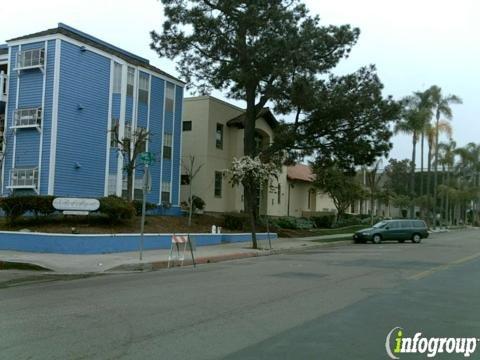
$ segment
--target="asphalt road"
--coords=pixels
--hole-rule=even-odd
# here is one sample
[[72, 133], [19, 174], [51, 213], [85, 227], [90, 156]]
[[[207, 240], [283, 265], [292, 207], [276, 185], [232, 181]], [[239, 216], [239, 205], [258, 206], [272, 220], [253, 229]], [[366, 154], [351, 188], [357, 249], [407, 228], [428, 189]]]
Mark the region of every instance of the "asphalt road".
[[[368, 244], [331, 246], [300, 252], [202, 266], [195, 271], [186, 268], [146, 273], [111, 275], [75, 280], [40, 283], [0, 289], [0, 359], [327, 359], [386, 359], [385, 340], [387, 333], [397, 325], [409, 336], [420, 330], [425, 336], [462, 337], [480, 337], [480, 230], [471, 230], [436, 235], [418, 245], [409, 243]], [[402, 354], [401, 358], [426, 358], [426, 355], [414, 357]], [[480, 346], [471, 358], [480, 358]]]

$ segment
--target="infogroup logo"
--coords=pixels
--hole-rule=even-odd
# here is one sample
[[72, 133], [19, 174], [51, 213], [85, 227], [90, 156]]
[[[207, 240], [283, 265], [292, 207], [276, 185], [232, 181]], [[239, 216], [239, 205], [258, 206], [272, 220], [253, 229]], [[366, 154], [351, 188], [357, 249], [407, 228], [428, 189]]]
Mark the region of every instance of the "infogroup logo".
[[422, 337], [422, 333], [418, 332], [412, 337], [406, 337], [402, 328], [400, 327], [394, 327], [387, 335], [385, 344], [386, 352], [391, 359], [397, 360], [401, 354], [426, 354], [428, 358], [433, 358], [438, 354], [446, 353], [449, 354], [460, 354], [465, 357], [469, 357], [475, 352], [479, 339], [473, 337], [471, 338], [456, 338]]

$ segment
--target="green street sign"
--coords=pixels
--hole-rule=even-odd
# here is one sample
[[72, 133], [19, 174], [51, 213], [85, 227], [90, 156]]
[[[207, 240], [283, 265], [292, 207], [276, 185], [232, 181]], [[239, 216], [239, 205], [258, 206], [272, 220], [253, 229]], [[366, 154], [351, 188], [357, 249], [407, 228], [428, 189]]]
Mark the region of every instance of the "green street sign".
[[141, 162], [145, 165], [150, 165], [154, 163], [155, 159], [154, 154], [150, 152], [144, 152], [140, 154], [140, 158]]

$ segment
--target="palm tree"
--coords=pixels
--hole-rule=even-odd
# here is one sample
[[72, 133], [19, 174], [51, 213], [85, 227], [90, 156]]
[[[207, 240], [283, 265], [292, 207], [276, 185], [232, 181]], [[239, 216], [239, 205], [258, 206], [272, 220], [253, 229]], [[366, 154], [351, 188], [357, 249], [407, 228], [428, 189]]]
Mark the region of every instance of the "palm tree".
[[457, 149], [455, 153], [459, 155], [459, 162], [457, 167], [465, 179], [470, 184], [472, 195], [474, 215], [474, 221], [477, 222], [480, 202], [478, 196], [480, 181], [480, 144], [468, 143], [465, 147]]
[[425, 131], [427, 139], [428, 144], [427, 165], [427, 180], [426, 193], [427, 215], [426, 220], [430, 225], [431, 215], [431, 174], [432, 160], [433, 154], [436, 150], [435, 141], [438, 133], [445, 134], [450, 138], [452, 137], [452, 129], [450, 123], [442, 120], [438, 122], [438, 127], [434, 127], [430, 122], [425, 127]]
[[430, 93], [433, 106], [433, 110], [435, 117], [436, 124], [435, 127], [437, 130], [435, 136], [435, 154], [434, 181], [433, 212], [436, 226], [437, 207], [438, 165], [438, 157], [439, 129], [440, 119], [442, 116], [448, 120], [451, 120], [453, 116], [450, 104], [461, 104], [462, 100], [458, 96], [454, 95], [450, 95], [444, 96], [440, 87], [434, 85], [428, 90]]
[[448, 143], [439, 143], [439, 153], [441, 160], [442, 164], [446, 169], [446, 179], [444, 183], [444, 211], [446, 219], [447, 224], [450, 225], [451, 221], [450, 212], [450, 195], [451, 185], [450, 181], [451, 175], [452, 170], [455, 163], [456, 147], [456, 142], [451, 139]]
[[[427, 119], [425, 119], [425, 123], [423, 128], [421, 132], [420, 149], [420, 183], [419, 194], [421, 197], [424, 193], [424, 163], [425, 157], [424, 153], [425, 145], [426, 134], [427, 128], [430, 123], [432, 114], [429, 110], [429, 115]], [[429, 90], [421, 92], [415, 92], [415, 94], [420, 100], [420, 107], [425, 108], [431, 110], [433, 106], [431, 100], [431, 95]]]
[[412, 136], [412, 154], [410, 180], [410, 195], [411, 199], [410, 212], [410, 217], [415, 218], [415, 209], [414, 205], [415, 193], [415, 180], [416, 158], [416, 147], [419, 136], [425, 128], [425, 124], [428, 120], [431, 114], [431, 110], [428, 108], [423, 106], [421, 98], [415, 94], [414, 96], [406, 97], [403, 101], [404, 106], [401, 120], [396, 125], [394, 129], [395, 133], [403, 133]]

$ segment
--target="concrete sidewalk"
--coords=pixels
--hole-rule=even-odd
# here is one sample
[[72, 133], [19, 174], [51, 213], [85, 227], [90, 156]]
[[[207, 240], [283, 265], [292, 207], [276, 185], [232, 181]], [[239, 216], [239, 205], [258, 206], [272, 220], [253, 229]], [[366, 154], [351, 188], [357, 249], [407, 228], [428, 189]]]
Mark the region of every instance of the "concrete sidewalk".
[[[35, 264], [59, 273], [66, 274], [101, 273], [107, 271], [137, 271], [163, 268], [167, 266], [169, 250], [151, 250], [143, 252], [143, 260], [139, 261], [139, 252], [133, 252], [90, 255], [75, 255], [19, 252], [13, 251], [0, 251], [0, 262], [13, 262]], [[315, 240], [344, 238], [353, 234], [338, 234], [305, 238], [281, 238], [271, 241], [272, 245], [271, 251], [267, 240], [259, 241], [259, 245], [263, 250], [252, 250], [250, 242], [245, 242], [197, 247], [194, 253], [197, 264], [217, 262], [249, 257], [264, 256], [299, 249], [322, 246], [333, 242], [314, 242]], [[189, 265], [191, 257], [189, 251], [185, 255], [185, 265]]]

